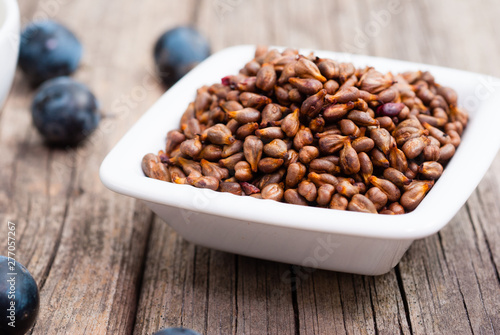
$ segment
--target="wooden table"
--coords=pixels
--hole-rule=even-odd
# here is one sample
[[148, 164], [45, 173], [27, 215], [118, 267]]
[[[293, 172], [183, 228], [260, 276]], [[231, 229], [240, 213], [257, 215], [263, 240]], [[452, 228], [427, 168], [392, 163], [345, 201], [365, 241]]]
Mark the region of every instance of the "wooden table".
[[[82, 146], [76, 149], [59, 150], [47, 148], [32, 126], [29, 108], [33, 94], [21, 73], [17, 73], [10, 97], [0, 116], [0, 211], [1, 253], [6, 254], [7, 220], [17, 223], [17, 256], [30, 270], [38, 282], [41, 293], [41, 312], [32, 334], [150, 334], [166, 326], [184, 326], [206, 334], [471, 334], [500, 334], [500, 156], [496, 159], [480, 185], [449, 225], [437, 234], [415, 242], [396, 268], [384, 276], [372, 277], [324, 271], [294, 270], [294, 282], [290, 283], [281, 278], [292, 269], [290, 265], [259, 260], [199, 247], [185, 241], [140, 202], [115, 194], [104, 187], [98, 178], [98, 168], [105, 155], [129, 128], [163, 92], [163, 87], [154, 84], [152, 48], [161, 31], [179, 24], [192, 24], [208, 36], [214, 51], [236, 44], [269, 44], [352, 52], [435, 64], [500, 76], [499, 56], [500, 52], [500, 6], [497, 1], [366, 0], [356, 1], [269, 1], [215, 0], [211, 1], [99, 0], [24, 0], [20, 3], [23, 23], [42, 17], [56, 18], [76, 32], [85, 47], [84, 62], [74, 77], [89, 85], [100, 99], [105, 117], [96, 133]], [[497, 79], [491, 89], [499, 90]]]

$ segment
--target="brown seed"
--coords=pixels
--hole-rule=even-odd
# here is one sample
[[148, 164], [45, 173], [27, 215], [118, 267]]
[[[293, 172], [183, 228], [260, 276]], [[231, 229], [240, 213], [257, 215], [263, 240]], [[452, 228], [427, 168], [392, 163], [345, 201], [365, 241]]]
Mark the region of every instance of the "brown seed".
[[291, 164], [297, 162], [298, 162], [298, 153], [294, 150], [289, 148], [284, 158], [285, 162], [284, 163], [285, 167], [287, 167]]
[[177, 184], [186, 184], [186, 176], [182, 170], [182, 169], [176, 166], [171, 166], [168, 168], [171, 178], [172, 182], [176, 183]]
[[288, 188], [292, 188], [296, 186], [303, 179], [305, 175], [307, 170], [305, 166], [303, 164], [299, 163], [292, 163], [288, 166], [285, 181], [287, 189]]
[[317, 189], [315, 185], [311, 182], [307, 180], [304, 180], [298, 184], [298, 193], [303, 196], [306, 200], [310, 202], [314, 201], [317, 197]]
[[343, 148], [345, 142], [349, 140], [350, 139], [346, 136], [341, 135], [337, 134], [333, 134], [335, 135], [327, 135], [323, 137], [320, 138], [318, 142], [319, 149], [322, 153], [327, 154], [331, 154], [336, 152]]
[[343, 135], [350, 136], [348, 135], [356, 136], [356, 134], [359, 134], [359, 129], [354, 122], [348, 119], [343, 119], [338, 122], [338, 123], [340, 127], [340, 130]]
[[364, 152], [369, 152], [373, 149], [375, 145], [374, 141], [370, 138], [368, 137], [362, 136], [357, 138], [352, 142], [352, 146], [357, 153]]
[[418, 206], [432, 186], [433, 184], [427, 181], [414, 181], [407, 187], [406, 191], [402, 194], [400, 202], [403, 207], [408, 211], [412, 211]]
[[394, 202], [394, 201], [398, 201], [401, 195], [401, 193], [398, 187], [388, 180], [380, 178], [376, 178], [378, 177], [371, 175], [373, 176], [369, 177], [369, 181], [372, 185], [377, 187], [383, 192], [387, 195], [389, 201]]
[[267, 185], [273, 183], [281, 183], [284, 176], [285, 176], [286, 172], [286, 168], [281, 167], [278, 171], [270, 174], [265, 174], [255, 185], [261, 189], [262, 189]]
[[269, 91], [273, 89], [275, 85], [277, 80], [277, 76], [273, 65], [269, 64], [264, 64], [259, 70], [256, 77], [256, 86], [262, 90], [265, 91]]
[[353, 211], [367, 213], [377, 213], [377, 210], [375, 206], [371, 200], [365, 196], [360, 194], [355, 194], [352, 198], [347, 207], [348, 211]]
[[371, 93], [376, 94], [386, 89], [393, 84], [392, 80], [389, 75], [385, 75], [373, 69], [370, 69], [363, 75], [359, 81], [359, 85], [360, 89], [367, 91]]
[[421, 124], [428, 130], [429, 134], [437, 139], [441, 144], [441, 145], [445, 145], [451, 142], [451, 141], [450, 137], [439, 129], [430, 125], [430, 124], [424, 122], [424, 123]]
[[340, 166], [344, 173], [349, 174], [347, 175], [358, 173], [360, 169], [360, 164], [356, 150], [352, 146], [350, 141], [345, 141], [343, 149], [340, 152]]
[[236, 138], [240, 140], [244, 140], [247, 136], [253, 135], [258, 128], [259, 126], [257, 122], [250, 122], [252, 123], [247, 123], [242, 125], [237, 129], [235, 134]]
[[244, 158], [245, 160], [245, 156], [243, 152], [239, 152], [239, 153], [234, 154], [226, 158], [222, 159], [219, 160], [219, 165], [228, 169], [231, 171], [234, 171], [235, 166], [238, 162], [243, 160]]
[[388, 206], [388, 210], [389, 210], [395, 214], [396, 215], [405, 214], [405, 210], [403, 206], [398, 202], [393, 202]]
[[274, 139], [263, 147], [264, 153], [268, 156], [276, 158], [284, 158], [287, 152], [287, 145], [283, 140], [279, 139]]
[[299, 152], [299, 160], [306, 165], [310, 163], [311, 161], [319, 156], [319, 151], [317, 147], [313, 146], [304, 146]]
[[247, 161], [242, 161], [237, 162], [234, 168], [235, 172], [235, 176], [238, 181], [246, 182], [251, 180], [253, 177], [252, 171], [250, 165]]
[[345, 197], [340, 194], [337, 193], [332, 196], [332, 199], [329, 206], [330, 209], [345, 210], [346, 210], [349, 202]]
[[282, 85], [288, 82], [289, 78], [293, 77], [297, 74], [295, 74], [295, 69], [296, 61], [292, 61], [294, 62], [290, 62], [285, 65], [284, 66], [280, 76], [278, 80], [278, 84]]
[[368, 183], [368, 179], [373, 173], [373, 165], [371, 160], [367, 153], [363, 152], [358, 153], [358, 157], [360, 164], [360, 174], [366, 184]]
[[398, 148], [394, 142], [390, 149], [389, 156], [389, 158], [390, 166], [404, 173], [408, 168], [408, 165], [406, 157], [403, 151]]
[[352, 110], [347, 114], [348, 119], [352, 120], [356, 125], [361, 126], [377, 126], [379, 125], [377, 120], [373, 119], [367, 112], [365, 112], [358, 110]]
[[182, 142], [180, 145], [180, 151], [185, 155], [190, 157], [195, 158], [199, 155], [202, 150], [203, 146], [198, 136], [196, 138], [187, 140]]
[[379, 211], [379, 214], [390, 215], [394, 215], [396, 214], [392, 211], [388, 209], [381, 209], [383, 210]]
[[324, 184], [318, 188], [316, 202], [317, 202], [319, 206], [327, 206], [331, 201], [332, 197], [335, 192], [335, 188], [333, 185], [329, 184]]
[[249, 75], [254, 76], [256, 75], [261, 66], [262, 65], [255, 60], [252, 60], [247, 63], [246, 63], [244, 67], [247, 71]]
[[228, 145], [224, 145], [222, 151], [221, 156], [222, 158], [226, 158], [238, 152], [241, 152], [243, 149], [243, 141], [239, 140], [237, 140], [233, 143]]
[[250, 107], [239, 110], [228, 112], [229, 117], [234, 119], [240, 123], [258, 122], [260, 120], [261, 116], [261, 112], [254, 108], [248, 108]]
[[259, 109], [268, 104], [272, 102], [273, 101], [269, 98], [263, 95], [258, 94], [249, 92], [244, 92], [239, 95], [239, 99], [244, 107], [251, 108]]
[[313, 133], [318, 133], [323, 131], [326, 122], [322, 116], [318, 116], [310, 120], [309, 127]]
[[402, 187], [409, 184], [412, 181], [405, 174], [398, 170], [394, 168], [389, 167], [384, 170], [383, 174], [384, 178], [390, 181], [394, 184], [399, 187]]
[[[329, 79], [336, 78], [340, 77], [340, 70], [339, 63], [330, 59], [319, 59], [317, 62], [318, 69], [319, 69], [322, 75]], [[334, 82], [336, 81], [330, 80]]]
[[459, 135], [457, 131], [453, 130], [449, 130], [447, 133], [450, 139], [450, 143], [457, 147], [460, 145], [461, 141], [460, 135]]
[[188, 182], [192, 185], [198, 188], [205, 188], [210, 189], [216, 191], [219, 187], [219, 181], [217, 178], [209, 176], [203, 176], [199, 177], [190, 179], [190, 177], [188, 177]]
[[142, 160], [141, 166], [143, 171], [146, 176], [152, 178], [165, 181], [171, 181], [169, 172], [165, 166], [160, 160], [157, 155], [150, 153], [144, 156]]
[[304, 197], [301, 196], [296, 189], [287, 189], [284, 193], [284, 198], [285, 202], [292, 204], [299, 205], [307, 206], [308, 204]]
[[381, 128], [374, 128], [370, 130], [369, 134], [370, 138], [374, 141], [375, 146], [376, 146], [386, 155], [388, 154], [390, 150], [391, 142], [392, 137], [387, 129]]
[[[238, 82], [236, 85], [237, 90], [243, 92], [249, 92], [253, 93], [257, 91], [256, 84], [256, 77], [252, 76], [252, 77], [245, 78], [244, 80]], [[226, 95], [226, 99], [231, 100], [231, 99], [238, 100], [236, 97]], [[240, 95], [238, 93], [238, 99]]]
[[294, 68], [296, 76], [300, 77], [301, 78], [311, 78], [316, 79], [323, 83], [326, 82], [326, 78], [322, 75], [317, 66], [311, 61], [305, 58], [300, 58], [295, 64]]
[[310, 162], [309, 167], [310, 171], [320, 173], [325, 173], [336, 174], [340, 173], [340, 167], [327, 159], [323, 158], [319, 158], [315, 159]]
[[411, 160], [408, 163], [408, 169], [404, 174], [407, 178], [411, 179], [415, 179], [417, 177], [418, 173], [418, 168], [419, 166], [415, 161]]
[[239, 102], [231, 100], [227, 101], [226, 101], [221, 104], [221, 108], [226, 112], [236, 111], [240, 110], [244, 108], [244, 106], [239, 103]]
[[298, 150], [302, 149], [302, 147], [312, 144], [314, 140], [312, 133], [308, 127], [301, 126], [301, 127], [295, 136], [293, 140], [293, 145], [296, 150]]
[[454, 144], [449, 143], [445, 145], [444, 145], [439, 149], [440, 151], [439, 158], [438, 162], [443, 163], [447, 162], [455, 153], [455, 146], [452, 145]]
[[209, 176], [217, 178], [219, 180], [225, 179], [229, 177], [229, 173], [228, 169], [221, 167], [216, 163], [210, 162], [206, 160], [202, 159], [200, 162], [202, 170], [202, 174], [205, 176]]
[[308, 97], [302, 104], [300, 110], [301, 114], [307, 115], [308, 116], [312, 118], [316, 117], [320, 112], [323, 107], [324, 103], [324, 98], [326, 94], [326, 90], [323, 89], [321, 90], [315, 94]]
[[172, 130], [167, 133], [166, 147], [165, 151], [168, 155], [169, 154], [180, 144], [187, 138], [184, 134], [177, 130]]
[[375, 148], [371, 150], [370, 155], [373, 165], [379, 167], [386, 168], [390, 166], [389, 160], [386, 157], [381, 151], [376, 148]]
[[180, 122], [181, 128], [179, 128], [183, 131], [185, 129], [188, 120], [195, 118], [195, 113], [194, 104], [195, 103], [191, 102], [186, 109], [181, 118]]
[[320, 187], [325, 184], [329, 184], [335, 186], [338, 184], [338, 179], [334, 176], [330, 174], [326, 173], [319, 174], [315, 172], [310, 172], [308, 175], [308, 179], [314, 183], [317, 187]]
[[433, 161], [423, 162], [419, 167], [419, 172], [424, 179], [428, 179], [433, 180], [437, 179], [442, 175], [443, 171], [443, 167], [440, 163]]
[[402, 150], [408, 159], [413, 159], [420, 155], [424, 149], [429, 143], [430, 141], [425, 136], [421, 136], [419, 137], [413, 138], [405, 142], [402, 147]]
[[201, 135], [201, 140], [203, 141], [207, 140], [213, 144], [217, 144], [221, 145], [233, 143], [236, 139], [232, 135], [231, 131], [223, 124], [218, 124], [206, 129]]
[[233, 194], [242, 196], [243, 192], [239, 183], [235, 182], [220, 182], [219, 185], [219, 191], [222, 192], [232, 193]]
[[280, 184], [274, 183], [272, 183], [267, 185], [262, 189], [261, 194], [263, 199], [267, 199], [277, 201], [281, 201], [284, 196], [284, 192], [283, 188]]
[[323, 88], [323, 84], [319, 81], [315, 79], [307, 78], [299, 78], [291, 77], [293, 78], [289, 78], [288, 82], [292, 84], [294, 87], [298, 89], [298, 91], [304, 94], [309, 95], [315, 94]]
[[194, 103], [195, 112], [197, 115], [201, 112], [208, 109], [212, 101], [212, 97], [211, 96], [207, 91], [203, 91], [198, 93], [195, 98]]
[[457, 104], [458, 97], [456, 92], [452, 89], [448, 87], [442, 86], [438, 86], [437, 89], [437, 94], [441, 95], [446, 101], [449, 105], [451, 105], [456, 106]]
[[409, 126], [405, 127], [399, 127], [399, 124], [398, 127], [394, 130], [393, 135], [395, 139], [398, 146], [403, 146], [405, 142], [413, 138], [419, 137], [423, 135], [427, 135], [429, 133], [427, 130], [423, 130], [418, 128]]
[[192, 171], [196, 171], [200, 173], [200, 175], [202, 171], [201, 166], [199, 162], [183, 158], [184, 157], [178, 157], [172, 160], [173, 163], [181, 167], [185, 173], [187, 175], [191, 174]]
[[340, 119], [345, 116], [348, 112], [354, 108], [355, 105], [352, 101], [345, 104], [331, 104], [324, 109], [323, 112], [323, 117], [328, 121], [335, 121]]
[[256, 187], [256, 186], [247, 182], [240, 182], [240, 185], [243, 191], [246, 195], [258, 194], [260, 193], [260, 189]]
[[273, 140], [276, 139], [281, 139], [285, 138], [285, 135], [280, 127], [269, 127], [265, 128], [255, 130], [255, 135], [264, 141], [268, 142]]
[[422, 154], [424, 159], [427, 161], [438, 161], [440, 158], [440, 150], [439, 146], [431, 145], [426, 145], [428, 146], [424, 147]]
[[348, 179], [344, 178], [338, 178], [339, 182], [336, 186], [336, 191], [340, 194], [348, 198], [350, 198], [354, 195], [359, 193], [359, 188], [353, 185]]
[[263, 142], [257, 137], [252, 135], [247, 137], [246, 136], [243, 146], [243, 151], [245, 158], [251, 167], [253, 172], [258, 172], [258, 164], [261, 158], [263, 150]]
[[219, 161], [222, 157], [222, 151], [221, 147], [217, 145], [210, 144], [205, 146], [204, 147], [200, 153], [198, 158], [203, 159], [205, 159], [209, 161]]
[[283, 164], [284, 160], [280, 158], [266, 157], [261, 159], [258, 163], [258, 170], [266, 174], [274, 172], [280, 168]]
[[388, 196], [377, 187], [371, 187], [366, 193], [365, 195], [374, 205], [377, 211], [383, 208], [386, 204], [388, 200]]
[[327, 94], [332, 95], [333, 95], [337, 92], [339, 88], [339, 84], [334, 80], [328, 80], [323, 86], [327, 93]]
[[286, 136], [291, 138], [295, 136], [298, 131], [300, 126], [299, 115], [299, 110], [297, 109], [291, 113], [286, 116], [283, 120], [281, 124], [281, 128], [286, 135]]
[[271, 103], [271, 104], [266, 105], [263, 110], [261, 115], [262, 119], [261, 123], [261, 127], [265, 127], [269, 125], [267, 124], [272, 121], [277, 121], [281, 119], [284, 111], [287, 109], [275, 103]]

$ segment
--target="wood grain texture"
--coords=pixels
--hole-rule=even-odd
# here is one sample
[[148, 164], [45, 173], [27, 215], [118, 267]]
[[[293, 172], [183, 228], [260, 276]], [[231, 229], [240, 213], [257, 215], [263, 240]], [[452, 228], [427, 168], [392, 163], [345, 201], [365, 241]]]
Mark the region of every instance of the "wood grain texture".
[[[235, 1], [229, 0], [191, 1], [41, 1], [27, 0], [20, 3], [23, 23], [45, 16], [57, 19], [72, 29], [82, 41], [85, 51], [83, 62], [75, 77], [89, 85], [101, 101], [104, 118], [97, 132], [82, 146], [76, 149], [48, 149], [32, 126], [28, 107], [34, 93], [21, 73], [17, 73], [13, 89], [0, 117], [0, 236], [6, 236], [7, 220], [17, 222], [17, 259], [29, 268], [41, 288], [41, 313], [32, 334], [151, 334], [164, 327], [181, 326], [210, 334], [500, 334], [500, 160], [498, 155], [485, 177], [466, 204], [446, 227], [437, 234], [415, 242], [395, 269], [383, 276], [371, 277], [316, 270], [249, 258], [208, 249], [187, 242], [140, 203], [105, 190], [98, 178], [98, 166], [108, 151], [164, 90], [153, 75], [152, 46], [161, 32], [179, 24], [193, 24], [208, 37], [214, 51], [236, 44], [268, 44], [352, 52], [453, 67], [500, 77], [500, 69], [497, 65], [500, 6], [493, 0], [479, 2], [388, 0], [326, 1]], [[4, 254], [6, 244], [0, 244], [0, 250]]]

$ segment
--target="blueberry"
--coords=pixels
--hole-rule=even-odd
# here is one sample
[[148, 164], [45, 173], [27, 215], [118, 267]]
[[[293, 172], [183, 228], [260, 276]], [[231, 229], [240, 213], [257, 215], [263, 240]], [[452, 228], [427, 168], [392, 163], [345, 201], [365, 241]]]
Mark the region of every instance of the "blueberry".
[[77, 68], [82, 55], [82, 46], [73, 33], [60, 24], [53, 21], [48, 20], [30, 23], [23, 31], [21, 35], [19, 58], [19, 64], [21, 68], [31, 81], [33, 85], [37, 85], [48, 79], [73, 73]]
[[165, 328], [167, 329], [163, 329], [153, 334], [154, 335], [200, 335], [199, 333], [193, 330], [185, 328]]
[[166, 85], [171, 85], [177, 81], [199, 63], [210, 55], [210, 48], [208, 40], [195, 29], [191, 27], [180, 26], [170, 30], [161, 35], [156, 44], [154, 50], [154, 56], [157, 69], [161, 78]]
[[98, 102], [95, 97], [86, 86], [68, 77], [58, 77], [50, 80], [44, 83], [39, 89], [34, 98], [32, 105], [32, 115], [34, 124], [40, 133], [49, 144], [62, 146], [67, 145], [72, 146], [77, 144], [83, 140], [95, 130], [100, 120], [100, 115], [98, 112]]
[[32, 276], [24, 266], [16, 261], [8, 258], [4, 256], [0, 256], [0, 334], [10, 335], [25, 334], [33, 325], [37, 317], [39, 310], [39, 294], [37, 285]]

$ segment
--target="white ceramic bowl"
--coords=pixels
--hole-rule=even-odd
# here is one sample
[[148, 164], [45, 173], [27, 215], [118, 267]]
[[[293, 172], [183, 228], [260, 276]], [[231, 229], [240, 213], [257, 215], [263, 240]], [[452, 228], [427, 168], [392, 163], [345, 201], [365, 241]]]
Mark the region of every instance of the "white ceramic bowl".
[[[218, 82], [225, 75], [234, 74], [253, 57], [254, 46], [237, 46], [216, 53], [197, 67], [164, 94], [159, 100], [128, 132], [103, 161], [100, 171], [101, 180], [110, 190], [143, 200], [156, 213], [186, 239], [200, 245], [254, 257], [324, 269], [372, 275], [384, 274], [396, 265], [413, 241], [435, 233], [448, 223], [466, 201], [484, 175], [500, 147], [500, 133], [497, 128], [500, 123], [500, 107], [499, 79], [446, 68], [387, 59], [322, 51], [315, 51], [316, 55], [350, 61], [359, 66], [370, 65], [381, 71], [401, 72], [411, 70], [428, 70], [435, 76], [437, 82], [454, 88], [459, 94], [459, 103], [469, 108], [470, 122], [464, 133], [461, 144], [441, 177], [416, 210], [408, 214], [393, 216], [359, 213], [293, 205], [217, 192], [145, 178], [141, 168], [141, 159], [145, 154], [163, 149], [167, 131], [178, 127], [179, 120], [189, 102], [194, 99], [196, 89], [203, 85]], [[300, 50], [306, 54], [310, 50]]]
[[15, 71], [18, 57], [20, 30], [20, 18], [18, 5], [16, 0], [0, 0], [0, 108], [2, 107], [11, 86]]

